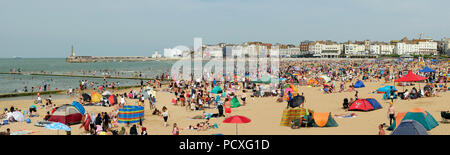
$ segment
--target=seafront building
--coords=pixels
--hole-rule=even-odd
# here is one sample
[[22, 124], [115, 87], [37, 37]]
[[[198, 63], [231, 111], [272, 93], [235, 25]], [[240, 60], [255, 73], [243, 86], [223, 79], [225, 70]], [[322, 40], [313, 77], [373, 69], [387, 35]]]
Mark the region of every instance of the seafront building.
[[450, 56], [450, 45], [449, 47], [450, 42], [450, 38], [443, 38], [441, 41], [443, 45], [442, 48], [442, 53], [446, 53], [445, 54]]
[[[389, 42], [383, 42], [366, 40], [360, 41], [348, 41], [341, 43], [329, 40], [310, 41], [310, 40], [301, 41], [298, 45], [277, 43], [274, 45], [270, 43], [256, 42], [247, 42], [240, 44], [231, 44], [221, 43], [214, 45], [203, 45], [200, 47], [201, 53], [194, 53], [196, 58], [202, 57], [204, 59], [227, 57], [243, 58], [252, 56], [265, 57], [276, 55], [282, 58], [295, 58], [304, 57], [327, 58], [374, 58], [385, 55], [392, 55], [394, 54], [402, 56], [423, 55], [432, 55], [445, 54], [450, 55], [450, 38], [444, 38], [440, 41], [435, 41], [430, 38], [418, 39], [414, 39], [410, 40], [406, 37], [400, 40], [392, 40]], [[76, 56], [72, 47], [70, 56], [67, 57], [67, 62], [85, 62], [108, 61], [144, 61], [156, 59], [178, 59], [186, 55], [193, 53], [194, 50], [184, 46], [179, 46], [172, 48], [165, 48], [163, 54], [156, 52], [150, 57], [143, 57], [139, 56], [131, 57], [107, 57], [85, 56]]]

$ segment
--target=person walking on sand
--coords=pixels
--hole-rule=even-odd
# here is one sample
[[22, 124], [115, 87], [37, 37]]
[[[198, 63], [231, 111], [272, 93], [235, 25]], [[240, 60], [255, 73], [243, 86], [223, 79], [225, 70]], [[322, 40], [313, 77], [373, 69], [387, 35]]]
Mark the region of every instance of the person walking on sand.
[[164, 106], [162, 109], [162, 116], [164, 120], [164, 127], [168, 126], [167, 125], [167, 121], [169, 116], [168, 109]]
[[392, 120], [396, 119], [395, 118], [395, 110], [393, 105], [393, 101], [392, 103], [391, 101], [390, 106], [388, 110], [388, 113], [389, 117], [390, 125], [392, 125]]

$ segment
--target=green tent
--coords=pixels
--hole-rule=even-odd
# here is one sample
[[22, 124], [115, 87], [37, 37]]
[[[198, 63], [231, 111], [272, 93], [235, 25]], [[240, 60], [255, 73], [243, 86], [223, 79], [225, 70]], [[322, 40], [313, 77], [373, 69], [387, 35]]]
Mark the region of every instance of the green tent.
[[322, 113], [316, 112], [313, 114], [312, 125], [314, 127], [337, 127], [338, 125], [338, 123], [332, 118], [331, 113]]
[[[432, 129], [438, 125], [438, 123], [431, 114], [426, 111], [424, 112], [426, 113], [420, 112], [407, 112], [401, 120], [414, 120], [423, 125], [428, 131]], [[388, 130], [392, 130], [396, 128], [396, 123], [397, 119], [394, 119], [394, 121], [392, 125], [388, 128]], [[397, 117], [399, 117], [398, 115]]]
[[230, 104], [231, 102], [231, 108], [236, 108], [241, 106], [241, 105], [237, 98], [235, 96], [232, 100], [231, 98]]
[[215, 86], [211, 91], [211, 93], [218, 94], [222, 93], [222, 88], [221, 90], [220, 86]]

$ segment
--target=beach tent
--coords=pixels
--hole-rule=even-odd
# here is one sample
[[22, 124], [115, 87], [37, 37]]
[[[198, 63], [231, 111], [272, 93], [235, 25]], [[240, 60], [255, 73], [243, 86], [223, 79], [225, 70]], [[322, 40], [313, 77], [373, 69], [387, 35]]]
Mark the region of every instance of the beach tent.
[[411, 72], [413, 71], [409, 70], [407, 74], [407, 75], [404, 76], [398, 79], [394, 80], [394, 82], [409, 82], [422, 81], [427, 79], [428, 78], [417, 75]]
[[370, 102], [365, 99], [359, 99], [357, 100], [352, 103], [351, 104], [348, 109], [348, 110], [353, 111], [368, 111], [373, 110], [375, 109]]
[[360, 88], [365, 87], [364, 83], [360, 80], [359, 80], [355, 83], [354, 88]]
[[366, 98], [367, 101], [371, 104], [374, 109], [381, 109], [382, 107], [376, 99], [372, 98]]
[[82, 115], [85, 113], [85, 109], [79, 102], [75, 101], [73, 101], [72, 104]]
[[50, 117], [48, 121], [55, 122], [59, 122], [65, 124], [73, 124], [81, 122], [82, 116], [82, 115], [77, 109], [75, 106], [67, 104], [57, 108], [53, 114]]
[[237, 98], [235, 96], [232, 100], [231, 98], [230, 105], [231, 103], [231, 108], [236, 108], [241, 106], [241, 105]]
[[221, 90], [220, 86], [215, 86], [211, 91], [211, 93], [218, 94], [222, 93], [222, 88]]
[[427, 66], [421, 70], [418, 71], [420, 72], [434, 72], [436, 71], [432, 69]]
[[427, 131], [424, 126], [417, 122], [418, 121], [412, 120], [403, 120], [399, 125], [391, 134], [392, 135], [428, 135]]
[[313, 116], [313, 127], [336, 127], [338, 126], [337, 122], [333, 119], [330, 112], [314, 112], [312, 118]]
[[12, 114], [12, 116], [14, 119], [15, 120], [18, 122], [22, 122], [26, 120], [25, 119], [23, 113], [22, 113], [19, 111], [14, 111]]
[[119, 103], [117, 101], [117, 97], [114, 95], [110, 95], [108, 98], [110, 105], [113, 105]]
[[290, 122], [294, 120], [299, 119], [303, 117], [305, 116], [303, 115], [310, 115], [308, 114], [313, 113], [313, 111], [308, 109], [302, 108], [298, 108], [292, 108], [284, 109], [283, 112], [280, 124], [281, 126], [285, 126], [289, 127], [290, 126]]
[[93, 93], [92, 91], [91, 98], [91, 102], [98, 103], [101, 101], [101, 98], [104, 97], [97, 92], [95, 90]]
[[383, 93], [387, 94], [390, 93], [391, 89], [391, 86], [394, 91], [395, 92], [399, 91], [394, 87], [396, 86], [392, 86], [388, 85], [377, 89], [378, 94], [379, 93]]
[[293, 108], [298, 107], [303, 103], [304, 103], [305, 97], [300, 95], [296, 95], [298, 96], [295, 96], [291, 99], [293, 100], [288, 101], [288, 103], [289, 107]]
[[407, 120], [409, 119], [417, 121], [419, 123], [425, 127], [425, 129], [430, 130], [437, 126], [438, 124], [438, 123], [431, 114], [423, 109], [419, 108], [414, 108], [408, 112], [404, 112], [398, 113], [393, 123], [388, 129], [389, 130], [394, 130], [392, 129], [396, 128], [396, 122], [402, 122], [403, 120]]
[[90, 102], [91, 100], [91, 96], [89, 94], [83, 93], [82, 95], [83, 101]]

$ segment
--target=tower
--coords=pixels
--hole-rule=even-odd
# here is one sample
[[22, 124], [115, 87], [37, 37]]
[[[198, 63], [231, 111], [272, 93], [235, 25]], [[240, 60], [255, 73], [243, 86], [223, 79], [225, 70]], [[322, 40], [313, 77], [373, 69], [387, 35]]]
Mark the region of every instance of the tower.
[[71, 57], [74, 57], [75, 56], [74, 52], [74, 48], [72, 44], [71, 51]]

